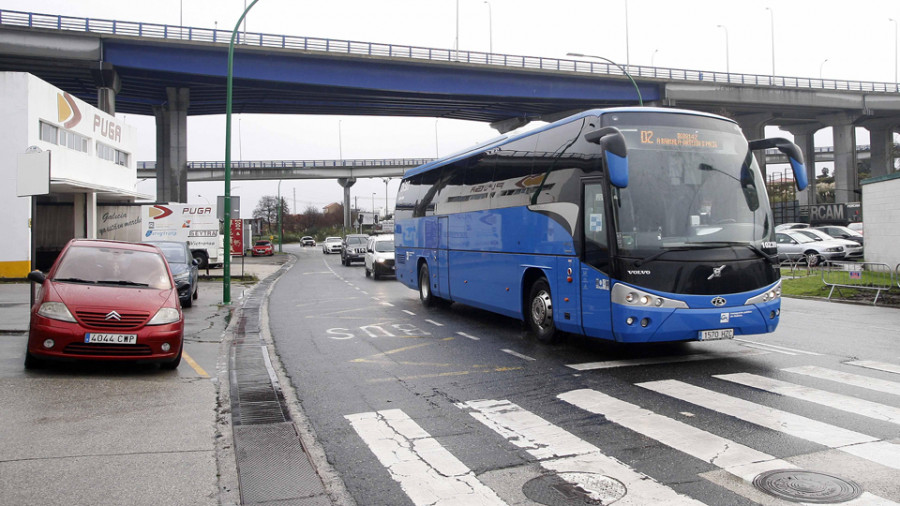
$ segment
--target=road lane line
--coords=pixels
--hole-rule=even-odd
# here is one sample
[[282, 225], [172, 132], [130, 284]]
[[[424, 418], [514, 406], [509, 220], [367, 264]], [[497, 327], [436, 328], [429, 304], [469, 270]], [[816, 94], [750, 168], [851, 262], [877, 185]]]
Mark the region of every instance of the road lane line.
[[[800, 469], [795, 465], [786, 461], [684, 423], [650, 411], [612, 397], [595, 390], [583, 389], [559, 394], [559, 398], [589, 412], [604, 416], [607, 420], [651, 438], [688, 455], [716, 466], [748, 483], [761, 473], [768, 471], [791, 469]], [[852, 505], [897, 504], [894, 502], [865, 491], [861, 496], [856, 499], [840, 503], [844, 505]]]
[[832, 381], [865, 389], [893, 395], [900, 395], [900, 383], [896, 382], [849, 373], [813, 366], [803, 366], [799, 367], [787, 368], [781, 370], [789, 372]]
[[415, 505], [446, 505], [457, 504], [506, 505], [495, 492], [479, 481], [473, 472], [447, 450], [401, 410], [394, 409], [375, 412], [361, 413], [345, 416], [357, 433]]
[[185, 361], [191, 366], [198, 375], [205, 378], [209, 378], [208, 373], [191, 357], [184, 351], [182, 351], [182, 356]]
[[764, 427], [866, 459], [894, 469], [900, 469], [900, 446], [871, 436], [831, 425], [794, 414], [757, 404], [675, 380], [664, 380], [636, 384], [649, 390]]
[[522, 359], [530, 361], [535, 361], [536, 359], [519, 353], [512, 350], [506, 349], [501, 349], [501, 351]]
[[480, 338], [473, 336], [463, 332], [457, 332], [458, 335], [465, 337], [472, 340], [480, 340]]
[[442, 327], [444, 325], [440, 323], [429, 319], [425, 319], [425, 321], [436, 326]]
[[477, 400], [457, 404], [457, 406], [516, 446], [525, 450], [546, 470], [560, 473], [559, 477], [588, 491], [591, 487], [587, 484], [579, 482], [579, 478], [583, 479], [587, 474], [608, 476], [622, 483], [627, 491], [626, 495], [617, 501], [615, 505], [638, 505], [664, 503], [672, 505], [689, 504], [697, 505], [702, 503], [677, 493], [672, 489], [633, 469], [621, 461], [603, 454], [600, 449], [557, 426], [507, 400]]
[[416, 313], [413, 312], [408, 310], [403, 310], [401, 311], [411, 316], [416, 316]]
[[820, 356], [822, 354], [793, 348], [779, 346], [767, 343], [752, 341], [744, 339], [736, 338], [734, 340], [739, 342], [752, 344], [775, 350], [782, 350], [786, 352], [791, 352], [788, 354], [803, 354], [815, 356]]
[[714, 375], [713, 377], [755, 388], [780, 395], [814, 403], [855, 414], [900, 425], [900, 408], [885, 405], [844, 395], [832, 393], [812, 388], [747, 373], [734, 373], [736, 374]]
[[900, 374], [900, 365], [866, 360], [859, 360], [847, 362], [847, 364], [865, 368], [873, 369], [896, 374]]
[[719, 353], [714, 352], [674, 356], [639, 359], [622, 360], [573, 364], [567, 364], [566, 367], [581, 371], [636, 366], [674, 363], [733, 358], [766, 354], [767, 352], [763, 351], [747, 350], [742, 350], [737, 352]]

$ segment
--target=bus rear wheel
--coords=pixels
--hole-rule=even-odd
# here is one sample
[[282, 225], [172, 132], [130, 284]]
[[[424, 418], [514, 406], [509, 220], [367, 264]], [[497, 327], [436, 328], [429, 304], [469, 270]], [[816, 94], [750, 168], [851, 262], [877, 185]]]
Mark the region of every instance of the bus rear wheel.
[[553, 306], [551, 293], [549, 285], [546, 280], [542, 278], [533, 283], [529, 292], [529, 297], [526, 309], [526, 319], [529, 326], [534, 333], [537, 339], [541, 342], [551, 344], [558, 341], [560, 332], [556, 329], [553, 317]]
[[435, 298], [430, 288], [430, 276], [427, 263], [422, 263], [419, 269], [418, 276], [418, 284], [420, 299], [423, 305], [427, 307], [432, 307], [435, 303]]

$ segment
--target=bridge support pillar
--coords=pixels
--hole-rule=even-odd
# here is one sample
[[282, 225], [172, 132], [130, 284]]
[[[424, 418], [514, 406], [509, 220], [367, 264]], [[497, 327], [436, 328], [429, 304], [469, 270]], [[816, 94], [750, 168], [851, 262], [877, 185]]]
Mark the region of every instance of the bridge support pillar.
[[[765, 125], [774, 118], [771, 114], [750, 114], [733, 117], [737, 121], [746, 138], [750, 140], [765, 139]], [[767, 176], [765, 152], [761, 151], [755, 154], [759, 166], [765, 182]]]
[[798, 192], [797, 198], [800, 205], [815, 205], [817, 202], [816, 179], [815, 145], [814, 134], [824, 126], [817, 124], [782, 127], [794, 136], [794, 141], [801, 149], [803, 153], [806, 170], [807, 178], [809, 185], [806, 190]]
[[166, 89], [168, 99], [166, 105], [154, 107], [157, 131], [157, 174], [156, 178], [157, 186], [157, 201], [166, 202], [187, 202], [187, 111], [189, 104], [189, 88], [176, 88], [170, 87]]
[[863, 125], [869, 130], [870, 136], [870, 164], [871, 168], [870, 177], [884, 176], [894, 171], [893, 142], [893, 135], [895, 130], [900, 123], [900, 118], [883, 121], [877, 121], [867, 122]]
[[855, 125], [856, 116], [844, 113], [838, 113], [818, 118], [822, 122], [831, 126], [833, 130], [834, 162], [833, 176], [834, 180], [834, 203], [858, 202], [860, 198], [857, 163]]
[[107, 62], [102, 69], [92, 71], [98, 88], [97, 108], [111, 115], [115, 115], [115, 99], [117, 94], [121, 89], [121, 81], [116, 71]]
[[352, 218], [350, 201], [350, 188], [355, 184], [356, 180], [355, 178], [338, 178], [338, 182], [343, 188], [343, 205], [344, 221], [343, 225], [345, 230], [349, 230], [352, 229], [352, 225], [351, 218]]

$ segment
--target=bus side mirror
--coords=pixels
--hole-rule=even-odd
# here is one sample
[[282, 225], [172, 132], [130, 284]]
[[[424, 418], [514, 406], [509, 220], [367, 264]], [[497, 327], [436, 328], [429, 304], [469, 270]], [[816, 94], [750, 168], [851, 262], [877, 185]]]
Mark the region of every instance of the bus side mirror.
[[627, 157], [627, 148], [624, 135], [615, 127], [604, 127], [585, 134], [585, 140], [592, 143], [598, 144], [604, 151], [603, 155], [609, 172], [609, 180], [615, 187], [624, 188], [628, 186], [629, 173]]
[[789, 140], [782, 138], [767, 138], [748, 142], [750, 149], [754, 151], [762, 149], [775, 148], [787, 156], [791, 165], [797, 189], [802, 191], [808, 187], [808, 180], [802, 152], [798, 146]]

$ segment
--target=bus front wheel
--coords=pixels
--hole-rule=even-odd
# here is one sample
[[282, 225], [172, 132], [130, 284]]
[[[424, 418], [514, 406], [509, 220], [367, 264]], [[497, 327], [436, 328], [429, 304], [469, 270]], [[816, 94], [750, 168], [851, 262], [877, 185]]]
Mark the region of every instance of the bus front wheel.
[[526, 309], [527, 313], [526, 318], [529, 326], [539, 341], [548, 344], [557, 342], [559, 338], [559, 333], [556, 328], [553, 317], [553, 306], [551, 293], [549, 285], [546, 280], [542, 278], [533, 283], [529, 292], [529, 297]]
[[418, 283], [420, 299], [423, 305], [427, 307], [433, 306], [435, 302], [435, 298], [430, 287], [430, 276], [427, 263], [422, 263], [419, 269], [418, 278]]

